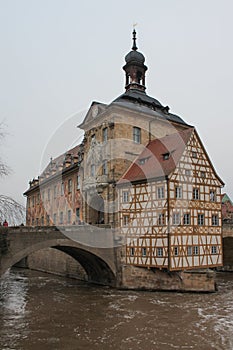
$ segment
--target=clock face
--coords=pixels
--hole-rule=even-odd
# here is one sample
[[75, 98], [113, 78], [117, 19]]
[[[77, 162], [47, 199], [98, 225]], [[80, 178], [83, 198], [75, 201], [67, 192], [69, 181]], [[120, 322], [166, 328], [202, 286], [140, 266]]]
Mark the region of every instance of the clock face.
[[97, 116], [98, 112], [98, 107], [97, 106], [93, 106], [92, 111], [92, 117], [95, 118]]

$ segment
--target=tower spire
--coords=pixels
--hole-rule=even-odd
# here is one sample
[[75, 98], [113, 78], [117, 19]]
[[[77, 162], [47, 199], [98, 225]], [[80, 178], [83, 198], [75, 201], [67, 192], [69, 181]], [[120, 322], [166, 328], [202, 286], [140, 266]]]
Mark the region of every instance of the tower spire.
[[136, 31], [134, 28], [132, 35], [133, 33], [133, 43], [132, 50], [135, 51], [138, 49], [136, 45], [136, 38], [137, 40], [136, 35]]
[[134, 29], [132, 35], [133, 33], [133, 45], [131, 50], [125, 57], [126, 64], [125, 64], [123, 68], [126, 74], [126, 83], [125, 85], [126, 91], [133, 89], [134, 90], [140, 90], [141, 92], [145, 92], [146, 88], [145, 83], [145, 73], [147, 69], [147, 68], [144, 63], [145, 62], [145, 58], [143, 54], [139, 52], [136, 43], [136, 30]]

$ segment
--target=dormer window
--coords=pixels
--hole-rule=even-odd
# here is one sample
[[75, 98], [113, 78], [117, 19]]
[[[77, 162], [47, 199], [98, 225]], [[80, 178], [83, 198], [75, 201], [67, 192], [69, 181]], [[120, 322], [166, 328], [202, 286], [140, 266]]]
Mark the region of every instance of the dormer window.
[[168, 160], [169, 159], [171, 154], [169, 153], [171, 152], [166, 152], [168, 153], [163, 154], [163, 160]]
[[144, 165], [148, 160], [150, 157], [151, 156], [139, 159], [139, 161], [138, 161], [140, 165]]

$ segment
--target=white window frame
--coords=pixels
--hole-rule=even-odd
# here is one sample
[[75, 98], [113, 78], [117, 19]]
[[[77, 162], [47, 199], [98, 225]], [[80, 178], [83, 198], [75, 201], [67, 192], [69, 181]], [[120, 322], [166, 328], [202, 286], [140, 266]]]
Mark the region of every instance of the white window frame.
[[141, 142], [141, 128], [137, 127], [133, 127], [133, 141], [138, 144], [142, 143]]
[[72, 179], [68, 179], [68, 193], [71, 193], [72, 191]]
[[200, 193], [199, 188], [193, 188], [193, 200], [199, 200], [200, 198]]
[[159, 213], [158, 216], [158, 226], [164, 226], [165, 224], [165, 214], [163, 213]]
[[91, 164], [91, 176], [94, 177], [95, 177], [95, 164]]
[[102, 133], [103, 139], [102, 137], [103, 143], [106, 143], [108, 140], [108, 128], [106, 127], [104, 128], [103, 129], [103, 135]]
[[128, 216], [130, 215], [123, 215], [123, 226], [128, 226], [130, 217]]
[[183, 216], [183, 225], [190, 225], [191, 223], [191, 217], [190, 213], [185, 213]]
[[187, 256], [192, 256], [193, 254], [193, 247], [191, 246], [187, 246]]
[[143, 258], [144, 257], [148, 256], [147, 255], [147, 248], [146, 247], [142, 247], [141, 250]]
[[200, 213], [202, 214], [198, 214], [198, 226], [204, 226], [205, 221], [205, 217], [204, 214]]
[[161, 186], [157, 188], [157, 195], [158, 199], [164, 199], [165, 197], [165, 193], [164, 186]]
[[175, 189], [175, 198], [177, 199], [181, 199], [182, 197], [182, 187], [180, 186], [176, 186]]
[[176, 246], [174, 248], [174, 256], [178, 256], [179, 254], [179, 248], [180, 247]]
[[122, 194], [122, 199], [123, 203], [128, 203], [129, 201], [129, 191], [123, 191]]
[[210, 190], [210, 202], [216, 202], [216, 191], [214, 190]]
[[130, 256], [135, 256], [135, 248], [134, 247], [130, 247]]
[[214, 214], [213, 216], [212, 214], [212, 226], [219, 226], [219, 219], [218, 215]]
[[157, 250], [157, 257], [163, 257], [163, 248], [162, 247], [158, 247]]
[[180, 225], [181, 221], [180, 217], [180, 213], [173, 213], [173, 225]]
[[214, 245], [212, 246], [211, 247], [211, 254], [215, 255], [218, 254], [217, 247], [218, 246]]

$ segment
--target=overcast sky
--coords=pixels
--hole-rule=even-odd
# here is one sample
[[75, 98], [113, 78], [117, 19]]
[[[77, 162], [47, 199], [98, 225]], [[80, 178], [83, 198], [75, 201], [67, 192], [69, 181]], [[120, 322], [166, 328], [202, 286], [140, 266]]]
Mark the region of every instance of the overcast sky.
[[0, 180], [1, 192], [12, 196], [18, 200], [24, 201], [22, 194], [28, 187], [28, 181], [39, 174], [41, 161], [48, 143], [55, 138], [58, 144], [51, 155], [45, 157], [55, 156], [80, 140], [80, 133], [76, 127], [80, 123], [92, 101], [108, 103], [124, 92], [124, 56], [132, 49], [131, 35], [133, 23], [137, 22], [138, 49], [145, 54], [147, 68], [147, 93], [171, 108], [171, 112], [179, 115], [188, 123], [196, 127], [218, 173], [226, 184], [225, 190], [233, 199], [233, 175], [232, 144], [233, 121], [232, 102], [233, 80], [233, 23], [232, 19], [233, 7], [233, 0], [142, 0], [112, 1], [108, 0], [90, 1], [66, 0], [0, 0], [0, 121], [4, 122], [8, 135], [0, 146], [1, 157], [11, 166], [13, 172], [8, 178]]

